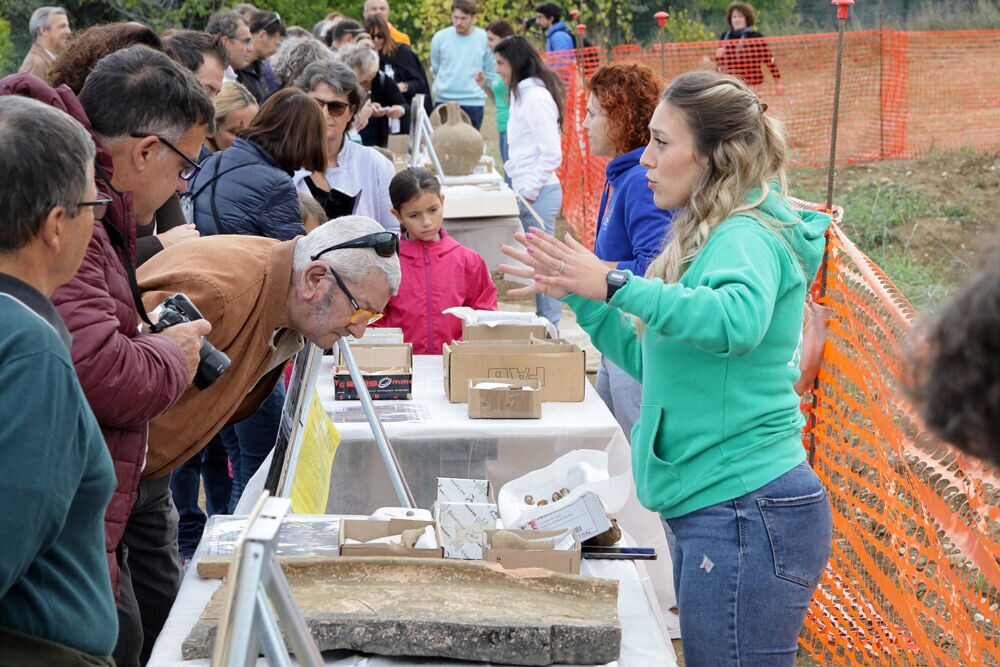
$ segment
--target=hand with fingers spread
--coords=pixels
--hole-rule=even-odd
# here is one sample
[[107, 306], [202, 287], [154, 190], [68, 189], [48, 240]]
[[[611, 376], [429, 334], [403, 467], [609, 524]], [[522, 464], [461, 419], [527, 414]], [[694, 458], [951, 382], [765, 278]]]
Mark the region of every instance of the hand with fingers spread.
[[533, 284], [509, 291], [510, 296], [525, 296], [533, 294], [544, 294], [554, 298], [561, 298], [571, 293], [590, 299], [603, 301], [607, 292], [606, 279], [609, 267], [568, 233], [562, 241], [538, 228], [531, 228], [528, 233], [515, 233], [515, 239], [524, 246], [524, 250], [505, 245], [501, 247], [503, 253], [527, 266], [500, 264], [501, 270], [512, 275], [531, 280]]

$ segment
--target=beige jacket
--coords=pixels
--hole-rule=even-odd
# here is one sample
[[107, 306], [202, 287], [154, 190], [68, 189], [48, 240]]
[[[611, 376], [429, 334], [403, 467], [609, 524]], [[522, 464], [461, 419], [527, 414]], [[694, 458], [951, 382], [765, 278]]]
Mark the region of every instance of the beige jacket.
[[272, 391], [282, 373], [283, 363], [268, 372], [276, 351], [272, 341], [275, 328], [286, 312], [295, 241], [280, 242], [268, 238], [236, 235], [215, 235], [170, 246], [142, 265], [136, 273], [146, 309], [151, 311], [167, 297], [179, 292], [185, 293], [213, 326], [209, 341], [230, 357], [231, 366], [221, 378], [204, 391], [190, 386], [176, 404], [150, 423], [147, 461], [143, 478], [156, 478], [167, 474], [201, 450], [222, 427], [252, 414]]
[[48, 82], [48, 75], [54, 60], [44, 48], [35, 41], [31, 47], [20, 67], [17, 73], [28, 73], [36, 76], [43, 81]]

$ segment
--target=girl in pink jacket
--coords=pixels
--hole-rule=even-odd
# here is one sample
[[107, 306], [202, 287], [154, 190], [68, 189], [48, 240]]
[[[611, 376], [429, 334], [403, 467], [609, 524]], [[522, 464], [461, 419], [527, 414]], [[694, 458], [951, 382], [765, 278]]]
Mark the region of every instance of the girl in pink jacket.
[[405, 341], [412, 343], [414, 354], [442, 354], [442, 344], [461, 339], [462, 322], [457, 317], [441, 312], [447, 308], [463, 306], [481, 310], [497, 310], [497, 292], [484, 260], [477, 252], [458, 243], [443, 230], [443, 198], [437, 178], [428, 169], [412, 168], [397, 173], [388, 187], [394, 216], [399, 220], [402, 230], [399, 255], [402, 272], [402, 279], [398, 294], [389, 300], [383, 317], [375, 326], [402, 328]]

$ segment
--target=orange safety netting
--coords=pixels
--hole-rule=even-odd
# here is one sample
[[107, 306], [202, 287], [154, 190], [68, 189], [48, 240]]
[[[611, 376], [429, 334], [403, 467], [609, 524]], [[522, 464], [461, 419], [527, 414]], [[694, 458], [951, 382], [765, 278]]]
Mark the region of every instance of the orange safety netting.
[[[814, 289], [833, 313], [814, 399], [802, 404], [809, 420], [804, 440], [816, 470], [829, 491], [834, 519], [834, 540], [830, 563], [810, 608], [799, 644], [824, 665], [998, 665], [1000, 638], [1000, 473], [926, 433], [898, 384], [907, 366], [906, 340], [916, 313], [890, 280], [834, 224], [825, 271]], [[845, 162], [920, 155], [936, 149], [1000, 148], [1000, 67], [1000, 32], [903, 33], [875, 31], [847, 34], [837, 159]], [[836, 34], [768, 39], [779, 64], [786, 91], [777, 97], [770, 76], [758, 91], [770, 109], [785, 121], [796, 164], [820, 165], [829, 149]], [[585, 112], [584, 75], [609, 57], [600, 49], [588, 49], [569, 65], [576, 75], [561, 72], [569, 87], [560, 176], [564, 191], [564, 215], [577, 235], [592, 247], [594, 225], [606, 161], [590, 155], [582, 122]], [[716, 43], [658, 45], [644, 51], [632, 45], [613, 49], [610, 60], [638, 59], [660, 68], [666, 78], [703, 65]]]
[[[1000, 147], [1000, 30], [932, 32], [871, 31], [847, 32], [845, 40], [837, 155], [840, 164], [894, 157], [915, 157], [935, 151], [971, 148], [982, 150]], [[636, 45], [619, 45], [609, 51], [598, 47], [581, 49], [572, 60], [558, 53], [544, 55], [568, 84], [563, 143], [564, 159], [559, 175], [564, 189], [563, 215], [577, 235], [592, 247], [597, 204], [604, 179], [605, 160], [590, 155], [586, 132], [581, 129], [587, 103], [582, 80], [601, 63], [635, 61], [649, 65], [666, 83], [678, 74], [695, 69], [715, 69], [716, 40], [707, 42], [654, 44], [644, 49]], [[772, 73], [762, 67], [763, 82], [754, 87], [772, 115], [784, 122], [793, 166], [823, 166], [828, 158], [832, 118], [837, 37], [835, 33], [770, 37], [764, 41], [779, 70], [785, 93], [778, 95]]]
[[1000, 473], [939, 441], [924, 430], [898, 385], [907, 365], [905, 339], [914, 319], [913, 309], [888, 278], [835, 226], [831, 232], [823, 302], [834, 311], [813, 404], [804, 406], [813, 415], [805, 439], [813, 454], [813, 465], [829, 491], [834, 519], [834, 540], [830, 564], [809, 611], [800, 644], [825, 665], [996, 665], [1000, 648], [1000, 570], [996, 559], [1000, 552]]

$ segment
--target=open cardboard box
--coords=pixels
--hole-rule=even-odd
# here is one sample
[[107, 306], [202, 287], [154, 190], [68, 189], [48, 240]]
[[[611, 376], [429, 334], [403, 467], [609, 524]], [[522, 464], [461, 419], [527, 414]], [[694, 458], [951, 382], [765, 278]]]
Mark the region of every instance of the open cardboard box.
[[[500, 380], [488, 378], [474, 378], [468, 380], [468, 415], [470, 419], [537, 419], [541, 417], [542, 406], [540, 384], [537, 380]], [[481, 383], [504, 383], [507, 387], [476, 387]]]
[[548, 339], [548, 333], [545, 326], [541, 324], [517, 323], [505, 323], [491, 326], [485, 323], [471, 324], [463, 323], [462, 336], [463, 341], [480, 340], [525, 340], [533, 338], [538, 339]]
[[353, 519], [341, 519], [339, 532], [340, 556], [394, 556], [428, 558], [442, 558], [445, 552], [441, 546], [435, 549], [422, 549], [408, 548], [398, 544], [345, 544], [347, 538], [364, 542], [382, 537], [401, 534], [405, 530], [435, 525], [433, 521], [403, 519], [377, 520]]
[[[350, 349], [373, 400], [406, 400], [412, 397], [412, 346], [409, 342], [399, 344], [351, 344]], [[339, 358], [334, 374], [335, 400], [358, 400], [358, 394], [343, 358]]]
[[510, 380], [536, 380], [541, 384], [541, 401], [583, 401], [585, 389], [585, 352], [577, 346], [562, 340], [544, 341], [531, 340], [527, 341], [456, 341], [443, 345], [443, 356], [445, 393], [452, 403], [468, 402], [468, 379], [479, 378]]
[[[564, 573], [579, 574], [581, 558], [580, 542], [574, 539], [574, 548], [567, 550], [548, 550], [497, 548], [492, 544], [493, 536], [501, 530], [487, 530], [485, 534], [487, 547], [484, 552], [483, 561], [500, 563], [505, 569], [536, 567]], [[526, 539], [558, 538], [566, 534], [567, 530], [538, 530], [504, 529]]]

